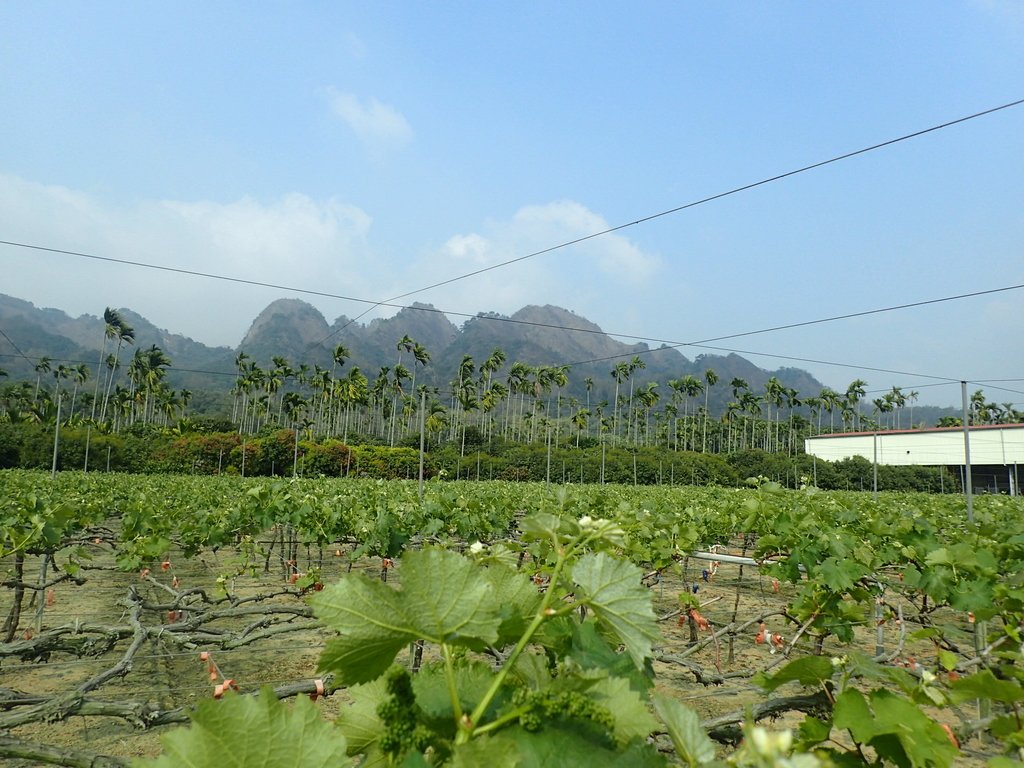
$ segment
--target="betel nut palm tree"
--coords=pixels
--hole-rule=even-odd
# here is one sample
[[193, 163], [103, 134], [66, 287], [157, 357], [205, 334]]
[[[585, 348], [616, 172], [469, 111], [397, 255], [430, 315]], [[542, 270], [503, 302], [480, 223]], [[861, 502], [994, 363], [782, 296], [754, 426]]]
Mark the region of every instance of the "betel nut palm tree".
[[704, 414], [702, 434], [702, 453], [706, 452], [707, 442], [707, 431], [709, 411], [709, 399], [710, 389], [720, 380], [718, 375], [713, 369], [707, 368], [704, 373], [704, 377], [706, 385], [704, 389], [705, 400], [704, 407]]
[[100, 416], [101, 421], [105, 421], [111, 392], [116, 372], [119, 362], [119, 354], [124, 344], [133, 344], [135, 340], [135, 330], [119, 316], [116, 335], [117, 344], [113, 358], [113, 364], [110, 370], [106, 385]]

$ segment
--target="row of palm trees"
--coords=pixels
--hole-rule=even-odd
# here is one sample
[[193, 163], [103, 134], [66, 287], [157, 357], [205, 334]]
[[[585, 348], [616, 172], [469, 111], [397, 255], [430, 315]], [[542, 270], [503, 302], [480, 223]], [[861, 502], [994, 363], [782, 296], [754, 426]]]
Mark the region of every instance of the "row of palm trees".
[[[430, 353], [407, 334], [397, 342], [395, 365], [381, 366], [372, 380], [357, 367], [343, 369], [352, 353], [342, 345], [334, 347], [331, 367], [293, 365], [279, 356], [264, 370], [243, 351], [236, 359], [233, 418], [241, 433], [254, 433], [269, 424], [299, 425], [312, 435], [335, 435], [347, 441], [351, 434], [365, 435], [392, 445], [416, 430], [422, 402], [426, 429], [435, 437], [465, 446], [467, 433], [475, 429], [477, 439], [500, 438], [520, 442], [596, 439], [616, 445], [641, 446], [661, 445], [678, 450], [725, 452], [750, 448], [793, 454], [806, 434], [879, 428], [890, 429], [914, 426], [913, 407], [920, 394], [897, 387], [868, 402], [866, 381], [857, 378], [842, 392], [826, 387], [815, 395], [804, 397], [773, 375], [759, 392], [741, 377], [727, 382], [731, 396], [719, 418], [710, 413], [711, 394], [721, 377], [710, 367], [699, 376], [688, 374], [668, 381], [664, 398], [659, 382], [640, 382], [637, 375], [646, 366], [639, 356], [616, 364], [609, 373], [614, 392], [611, 401], [594, 399], [595, 379], [585, 377], [585, 401], [568, 394], [570, 367], [509, 362], [506, 353], [498, 347], [478, 365], [472, 356], [463, 355], [446, 391], [417, 382], [417, 374], [431, 363]], [[903, 415], [909, 406], [909, 417], [904, 425]]]
[[[140, 423], [167, 426], [184, 416], [193, 394], [188, 390], [173, 391], [166, 383], [166, 375], [172, 364], [168, 355], [155, 344], [147, 348], [136, 348], [121, 377], [121, 353], [125, 347], [134, 345], [135, 331], [115, 309], [107, 308], [104, 313], [104, 333], [97, 369], [102, 374], [95, 377], [91, 393], [85, 388], [93, 372], [86, 363], [54, 365], [48, 355], [37, 358], [34, 367], [36, 377], [34, 388], [26, 382], [6, 389], [3, 395], [3, 413], [6, 420], [52, 422], [60, 413], [61, 423], [98, 425], [115, 432], [125, 427]], [[42, 386], [43, 378], [53, 377], [53, 388]], [[107, 353], [109, 341], [114, 351]], [[70, 393], [66, 385], [71, 382]]]
[[[585, 398], [567, 394], [571, 370], [567, 365], [532, 365], [512, 360], [498, 347], [478, 365], [471, 355], [463, 356], [446, 390], [422, 383], [422, 373], [431, 363], [430, 351], [406, 334], [396, 343], [394, 365], [380, 366], [372, 380], [357, 367], [345, 368], [352, 352], [342, 344], [333, 347], [330, 366], [293, 364], [278, 355], [264, 368], [243, 351], [236, 355], [231, 417], [240, 434], [254, 434], [271, 425], [297, 427], [311, 436], [366, 436], [392, 445], [418, 430], [421, 407], [425, 428], [434, 438], [459, 444], [464, 452], [468, 434], [476, 440], [498, 438], [518, 442], [595, 440], [618, 446], [664, 446], [670, 449], [720, 453], [751, 448], [793, 454], [807, 434], [865, 429], [895, 429], [914, 426], [913, 409], [919, 393], [895, 388], [867, 402], [867, 382], [857, 378], [842, 392], [826, 387], [815, 395], [805, 396], [772, 376], [758, 392], [742, 377], [723, 382], [713, 368], [667, 380], [664, 390], [657, 381], [639, 381], [646, 366], [640, 355], [613, 365], [607, 387], [596, 387], [593, 376], [583, 379]], [[188, 390], [174, 391], [165, 382], [171, 359], [157, 345], [135, 349], [122, 377], [122, 351], [135, 343], [135, 331], [115, 309], [104, 311], [104, 334], [91, 395], [84, 390], [91, 375], [87, 364], [52, 366], [48, 357], [37, 360], [35, 388], [7, 388], [4, 404], [8, 412], [47, 420], [70, 393], [65, 419], [83, 420], [115, 430], [138, 423], [168, 426], [184, 415], [192, 396]], [[979, 390], [972, 399], [972, 423], [1020, 421], [1024, 416], [1009, 404], [988, 403]], [[713, 416], [710, 405], [714, 388], [722, 383], [730, 396], [720, 416]], [[48, 373], [55, 379], [52, 390], [41, 383]], [[610, 400], [595, 397], [595, 390], [613, 393]]]

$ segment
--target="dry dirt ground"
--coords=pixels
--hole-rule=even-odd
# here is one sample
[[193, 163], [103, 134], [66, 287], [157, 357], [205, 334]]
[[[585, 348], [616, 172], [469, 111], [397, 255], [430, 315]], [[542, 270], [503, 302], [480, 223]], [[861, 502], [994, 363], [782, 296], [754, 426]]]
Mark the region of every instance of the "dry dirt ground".
[[[764, 697], [750, 681], [752, 673], [780, 663], [781, 654], [755, 642], [756, 622], [737, 637], [707, 643], [711, 630], [698, 631], [701, 650], [691, 651], [689, 626], [678, 623], [680, 593], [689, 593], [695, 584], [712, 629], [784, 609], [791, 591], [784, 585], [775, 593], [770, 578], [760, 576], [756, 568], [723, 564], [709, 582], [700, 577], [709, 563], [690, 559], [650, 587], [663, 635], [655, 667], [659, 688], [684, 701], [706, 719], [738, 710]], [[151, 573], [151, 580], [114, 570], [109, 548], [94, 547], [84, 586], [64, 582], [56, 586], [41, 619], [43, 629], [82, 622], [92, 624], [124, 625], [127, 610], [121, 602], [131, 588], [138, 589], [145, 598], [158, 602], [167, 599], [167, 592], [154, 582], [169, 584], [176, 576], [182, 589], [200, 585], [215, 594], [220, 576], [237, 596], [276, 591], [287, 585], [277, 560], [272, 560], [270, 573], [264, 573], [262, 559], [254, 571], [240, 573], [241, 555], [225, 552], [189, 560], [171, 555], [172, 567], [166, 572]], [[165, 709], [190, 706], [213, 693], [206, 666], [199, 658], [200, 647], [189, 649], [159, 640], [145, 644], [129, 673], [102, 686], [93, 696], [106, 701], [150, 701]], [[243, 692], [256, 690], [265, 684], [278, 685], [316, 678], [316, 662], [328, 634], [316, 628], [284, 634], [233, 650], [214, 652], [214, 658], [224, 675], [235, 679]], [[125, 757], [156, 755], [160, 750], [159, 736], [167, 727], [141, 729], [119, 718], [74, 716], [60, 722], [27, 724], [11, 731], [18, 738], [95, 753]], [[102, 657], [81, 659], [57, 654], [39, 662], [5, 658], [0, 666], [0, 688], [44, 695], [65, 691], [116, 663], [127, 644], [123, 641]], [[329, 583], [350, 569], [348, 559], [329, 549], [323, 560], [323, 580]], [[876, 641], [874, 622], [858, 629], [855, 647], [873, 655]], [[788, 644], [797, 628], [780, 614], [767, 618], [767, 630], [782, 634]], [[345, 700], [343, 691], [319, 701], [326, 717], [333, 718]], [[34, 631], [35, 608], [25, 607], [17, 636]], [[972, 744], [960, 764], [969, 765], [985, 751], [982, 744]], [[357, 562], [356, 569], [379, 575], [380, 560]], [[885, 627], [885, 647], [891, 651], [898, 638], [894, 626]], [[842, 654], [850, 647], [828, 641], [823, 652], [832, 655]], [[12, 596], [9, 589], [1, 593], [0, 616], [6, 616]], [[808, 653], [813, 650], [807, 637], [798, 640], [794, 653]], [[802, 715], [783, 716], [778, 726], [796, 726]], [[249, 620], [222, 623], [224, 631], [236, 631]], [[905, 656], [918, 652], [923, 661], [931, 646], [906, 649]], [[6, 764], [16, 768], [38, 764], [15, 759]], [[721, 676], [716, 684], [702, 684], [697, 677]], [[24, 576], [31, 582], [36, 578], [31, 563]], [[11, 562], [1, 562], [0, 571], [8, 571]]]

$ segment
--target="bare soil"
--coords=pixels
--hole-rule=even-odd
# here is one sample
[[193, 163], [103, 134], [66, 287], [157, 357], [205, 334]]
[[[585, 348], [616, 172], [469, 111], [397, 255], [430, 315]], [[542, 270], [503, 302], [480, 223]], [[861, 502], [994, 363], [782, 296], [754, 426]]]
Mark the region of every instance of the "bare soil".
[[[682, 700], [706, 719], [742, 710], [746, 704], [764, 699], [750, 679], [754, 672], [780, 665], [784, 655], [769, 643], [757, 644], [757, 617], [768, 614], [767, 631], [782, 635], [788, 647], [798, 629], [783, 613], [793, 588], [783, 585], [775, 592], [770, 578], [761, 576], [756, 568], [722, 564], [707, 582], [700, 575], [711, 564], [690, 559], [650, 585], [663, 636], [655, 666], [659, 688]], [[127, 609], [124, 598], [132, 588], [154, 603], [168, 600], [168, 592], [158, 584], [170, 585], [175, 576], [181, 589], [198, 586], [216, 594], [220, 577], [233, 594], [241, 597], [278, 591], [289, 586], [277, 558], [265, 573], [262, 559], [246, 570], [240, 553], [226, 551], [189, 560], [171, 553], [172, 569], [149, 574], [150, 579], [116, 570], [108, 547], [95, 546], [83, 586], [67, 582], [56, 585], [42, 615], [42, 630], [76, 623], [125, 626]], [[92, 695], [104, 701], [151, 701], [161, 709], [188, 708], [214, 692], [205, 663], [198, 658], [203, 646], [183, 647], [178, 643], [158, 638], [145, 644], [128, 673], [105, 684]], [[236, 680], [242, 692], [316, 678], [316, 663], [328, 635], [323, 629], [314, 628], [278, 635], [232, 650], [214, 650], [213, 657], [223, 674]], [[160, 753], [159, 735], [173, 725], [143, 729], [120, 718], [101, 716], [74, 716], [57, 722], [23, 725], [12, 730], [13, 737], [56, 746], [118, 757], [154, 756]], [[121, 640], [113, 650], [93, 659], [57, 654], [33, 662], [7, 657], [0, 666], [0, 688], [41, 695], [66, 691], [116, 664], [128, 643]], [[694, 585], [711, 628], [697, 631], [699, 650], [692, 651], [691, 631], [680, 609], [679, 594], [691, 594]], [[840, 656], [853, 647], [873, 656], [876, 650], [876, 626], [872, 619], [858, 629], [852, 647], [828, 639], [822, 652]], [[322, 581], [330, 583], [351, 569], [348, 558], [327, 550], [322, 559]], [[922, 662], [934, 663], [934, 648], [920, 642], [904, 648], [903, 659], [917, 654]], [[343, 691], [319, 700], [326, 717], [333, 718], [346, 701]], [[707, 642], [714, 631], [738, 622], [753, 622], [740, 634]], [[24, 607], [17, 638], [35, 632], [35, 608]], [[355, 568], [379, 577], [381, 563], [376, 558], [355, 563]], [[884, 627], [884, 646], [891, 651], [900, 636], [892, 622]], [[237, 633], [255, 619], [225, 621], [219, 626], [226, 633]], [[799, 638], [793, 654], [814, 653], [810, 637]], [[960, 764], [969, 765], [983, 754], [983, 745], [977, 744]], [[796, 727], [803, 715], [783, 716], [779, 726]], [[37, 580], [36, 563], [29, 562], [24, 577], [30, 582]], [[5, 589], [0, 614], [6, 616], [12, 595]], [[272, 598], [277, 601], [296, 603], [304, 598], [295, 595]], [[39, 764], [17, 759], [8, 763], [13, 768]], [[298, 567], [308, 568], [304, 549]], [[0, 562], [0, 569], [9, 570], [11, 562]], [[969, 635], [960, 638], [969, 647]], [[318, 550], [309, 555], [319, 561]]]

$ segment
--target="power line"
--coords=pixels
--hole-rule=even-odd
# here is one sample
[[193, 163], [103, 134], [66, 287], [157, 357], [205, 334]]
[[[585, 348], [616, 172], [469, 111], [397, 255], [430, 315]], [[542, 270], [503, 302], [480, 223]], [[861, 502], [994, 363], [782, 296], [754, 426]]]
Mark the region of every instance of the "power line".
[[1024, 98], [995, 107], [853, 151], [722, 192], [657, 213], [517, 257], [392, 297], [386, 301], [393, 301], [404, 298], [541, 255], [663, 217], [745, 191], [876, 150], [1022, 104]]
[[[881, 372], [941, 379], [949, 378], [827, 361], [709, 347], [706, 343], [813, 325], [1016, 289], [1024, 287], [1017, 285], [841, 315], [709, 338], [694, 342], [678, 342], [635, 335], [519, 320], [499, 316], [465, 313], [396, 304], [397, 300], [574, 245], [796, 175], [1013, 107], [1024, 103], [1023, 98], [904, 135], [693, 201], [685, 204], [485, 267], [380, 301], [374, 301], [327, 292], [173, 267], [5, 240], [0, 240], [1, 244], [187, 275], [365, 304], [370, 305], [365, 311], [312, 346], [320, 345], [375, 308], [382, 307], [428, 311], [459, 317], [478, 318], [574, 332], [597, 334], [616, 338], [663, 344], [661, 348], [571, 363], [578, 365], [628, 357], [633, 354], [650, 354], [660, 349], [684, 346], [704, 347], [726, 351]], [[22, 357], [30, 361], [6, 334], [0, 331]], [[221, 375], [235, 375], [227, 372], [189, 371]]]
[[83, 252], [60, 249], [13, 241], [0, 240], [0, 244], [52, 253], [76, 256], [88, 259], [173, 273], [196, 277], [200, 277], [284, 291], [373, 305], [373, 301], [326, 292], [230, 276], [221, 275], [182, 268], [98, 255]]
[[[844, 363], [813, 358], [800, 357], [723, 347], [697, 343], [684, 345], [721, 352], [757, 357], [764, 357], [795, 362], [807, 363], [904, 376], [931, 379], [936, 379], [936, 383], [926, 384], [914, 384], [913, 387], [926, 388], [959, 383], [959, 378], [938, 376], [863, 365], [852, 363]], [[238, 376], [237, 372], [213, 371], [179, 368], [175, 367], [173, 371], [233, 377]], [[594, 359], [587, 361], [578, 361], [566, 364], [572, 367], [592, 363], [614, 360], [631, 356], [627, 354]], [[441, 396], [454, 395], [455, 391], [438, 389], [434, 394]], [[88, 362], [78, 360], [54, 358], [54, 362]], [[1015, 393], [1018, 391], [994, 386], [992, 388]], [[670, 347], [661, 348], [647, 351], [647, 353], [661, 351]], [[871, 392], [883, 392], [891, 390], [879, 389]], [[984, 382], [969, 382], [983, 386]], [[0, 354], [0, 357], [13, 356]], [[635, 354], [644, 354], [643, 350]], [[683, 346], [682, 342], [675, 346]]]
[[33, 359], [24, 354], [11, 338], [0, 328], [0, 333], [10, 344], [14, 349], [18, 355], [8, 355], [12, 357], [19, 356], [32, 363]]
[[[866, 316], [978, 296], [1024, 288], [1024, 283], [1010, 286], [909, 303], [804, 321], [714, 337], [692, 342], [673, 342], [610, 333], [606, 335], [662, 343], [662, 347], [572, 363], [569, 365], [575, 365], [619, 359], [633, 355], [650, 354], [664, 349], [685, 346], [702, 347], [746, 354], [760, 354], [781, 359], [804, 360], [800, 358], [789, 358], [785, 356], [762, 353], [745, 352], [717, 347], [707, 347], [708, 343], [821, 324], [840, 320]], [[929, 376], [925, 378], [950, 378], [948, 377]], [[857, 367], [873, 370], [865, 366], [846, 366]], [[909, 375], [904, 372], [885, 371]], [[807, 362], [823, 362], [808, 359]], [[844, 365], [838, 363], [827, 364]]]
[[[608, 331], [597, 328], [583, 328], [517, 319], [498, 315], [465, 313], [428, 306], [404, 305], [387, 302], [379, 302], [306, 289], [285, 286], [242, 278], [214, 274], [166, 266], [11, 241], [0, 240], [0, 244], [146, 268], [300, 293], [401, 309], [477, 319], [632, 340], [663, 345], [657, 348], [574, 362], [568, 365], [578, 365], [622, 358], [640, 354], [651, 354], [666, 348], [689, 346], [700, 347], [713, 342], [815, 325], [986, 295], [1024, 288], [1024, 284], [1018, 284], [837, 315], [713, 337], [687, 342]], [[862, 366], [845, 365], [870, 370], [883, 370]], [[780, 359], [799, 359], [778, 355]], [[898, 372], [902, 375], [917, 375]]]
[[[712, 346], [699, 343], [688, 345], [718, 351], [722, 351], [742, 355], [766, 357], [796, 362], [810, 363], [851, 369], [938, 380], [943, 383], [951, 383], [960, 382], [959, 378], [941, 376], [917, 373], [850, 363], [843, 363], [812, 358], [799, 357]], [[609, 359], [617, 359], [622, 356], [617, 356]]]
[[[529, 259], [692, 208], [710, 202], [844, 160], [1020, 105], [1024, 99], [1019, 99], [830, 158], [712, 195], [622, 224], [538, 250], [527, 254], [444, 280], [380, 301], [374, 301], [325, 292], [186, 269], [41, 246], [5, 240], [0, 240], [2, 244], [170, 272], [323, 297], [368, 304], [368, 309], [311, 346], [319, 346], [369, 312], [378, 307], [435, 311], [448, 315], [464, 317], [484, 317], [488, 316], [437, 310], [433, 308], [409, 307], [392, 303], [398, 300]], [[671, 346], [695, 346], [700, 343], [799, 327], [882, 312], [891, 310], [888, 308], [787, 325], [738, 334], [717, 337], [688, 344], [632, 335], [580, 329], [494, 317], [489, 318], [559, 329], [595, 333], [616, 337], [667, 344]], [[944, 301], [948, 298], [898, 306], [890, 309], [899, 309]], [[1017, 288], [1024, 286], [1011, 286], [991, 291], [963, 295], [968, 296]]]
[[1024, 391], [1020, 390], [1003, 387], [984, 382], [974, 381], [968, 381], [968, 383], [1004, 392], [1020, 395], [1024, 395]]
[[[821, 318], [714, 337], [692, 342], [683, 342], [610, 332], [604, 332], [599, 329], [577, 328], [533, 321], [519, 320], [501, 316], [448, 312], [431, 307], [406, 306], [401, 308], [406, 309], [489, 320], [549, 329], [609, 336], [662, 344], [655, 348], [567, 363], [571, 367], [628, 358], [632, 356], [647, 355], [666, 350], [685, 346], [750, 356], [757, 356], [783, 360], [897, 375], [939, 380], [945, 382], [959, 382], [961, 378], [918, 373], [858, 364], [714, 346], [710, 342], [732, 339], [883, 313], [1008, 291], [1024, 288], [1024, 283], [1009, 286], [902, 304]], [[234, 376], [238, 372], [222, 372], [191, 369], [175, 369], [184, 372], [228, 376]], [[255, 281], [225, 277], [219, 279], [251, 283]], [[50, 251], [54, 249], [28, 245], [27, 247]], [[105, 260], [109, 257], [86, 256]], [[65, 251], [58, 251], [75, 255], [86, 255]], [[151, 266], [137, 261], [138, 266]]]
[[[232, 377], [233, 378], [238, 376], [238, 371], [219, 371], [185, 368], [174, 365], [170, 369], [177, 373], [191, 373], [203, 375]], [[49, 357], [50, 362], [61, 363], [95, 365], [95, 361], [70, 358], [63, 358]], [[0, 358], [13, 358], [18, 357], [18, 355], [6, 353], [0, 353]], [[0, 335], [6, 336], [0, 329]], [[31, 363], [33, 359], [26, 357]]]

